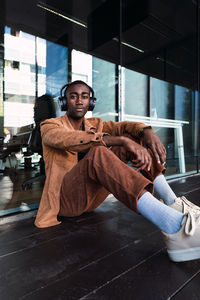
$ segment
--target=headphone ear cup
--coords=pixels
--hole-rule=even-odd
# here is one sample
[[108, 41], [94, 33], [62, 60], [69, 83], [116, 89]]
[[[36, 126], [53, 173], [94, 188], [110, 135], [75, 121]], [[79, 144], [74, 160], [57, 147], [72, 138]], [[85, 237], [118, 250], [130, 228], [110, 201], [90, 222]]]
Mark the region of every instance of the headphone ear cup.
[[65, 97], [59, 97], [59, 100], [61, 104], [61, 111], [67, 111], [68, 109], [67, 98]]
[[66, 91], [69, 86], [69, 84], [65, 84], [64, 87], [63, 85], [60, 91], [60, 97], [58, 98], [60, 102], [61, 110], [62, 111], [67, 111], [68, 109], [68, 107], [67, 98], [65, 94], [66, 94]]
[[94, 97], [90, 97], [90, 102], [89, 106], [88, 111], [93, 111], [93, 110], [95, 106], [96, 98]]

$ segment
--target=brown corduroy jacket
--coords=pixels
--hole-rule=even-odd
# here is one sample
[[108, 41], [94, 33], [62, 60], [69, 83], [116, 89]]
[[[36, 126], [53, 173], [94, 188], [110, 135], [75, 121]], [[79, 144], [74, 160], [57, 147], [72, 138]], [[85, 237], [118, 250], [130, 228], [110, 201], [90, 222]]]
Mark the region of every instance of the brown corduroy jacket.
[[60, 208], [60, 189], [63, 177], [68, 172], [78, 163], [78, 157], [77, 153], [80, 152], [88, 151], [91, 147], [99, 145], [104, 145], [102, 138], [105, 133], [114, 136], [122, 136], [126, 134], [129, 134], [135, 138], [138, 138], [141, 131], [146, 125], [142, 123], [125, 121], [121, 122], [114, 122], [112, 121], [104, 122], [99, 118], [95, 118], [84, 119], [85, 131], [75, 130], [69, 120], [66, 114], [62, 117], [49, 119], [41, 123], [41, 130], [43, 149], [43, 156], [45, 164], [46, 179], [40, 203], [35, 222], [35, 226], [42, 228], [56, 225], [60, 223], [57, 218]]

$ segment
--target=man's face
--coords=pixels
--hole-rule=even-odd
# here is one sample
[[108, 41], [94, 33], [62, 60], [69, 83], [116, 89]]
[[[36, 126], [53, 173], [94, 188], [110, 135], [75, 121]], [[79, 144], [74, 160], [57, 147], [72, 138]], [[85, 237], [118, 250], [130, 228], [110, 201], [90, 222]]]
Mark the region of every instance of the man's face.
[[83, 117], [87, 112], [89, 107], [90, 97], [90, 92], [89, 88], [86, 85], [82, 84], [75, 84], [71, 86], [70, 86], [66, 94], [68, 103], [68, 108], [67, 115], [73, 119], [79, 119]]

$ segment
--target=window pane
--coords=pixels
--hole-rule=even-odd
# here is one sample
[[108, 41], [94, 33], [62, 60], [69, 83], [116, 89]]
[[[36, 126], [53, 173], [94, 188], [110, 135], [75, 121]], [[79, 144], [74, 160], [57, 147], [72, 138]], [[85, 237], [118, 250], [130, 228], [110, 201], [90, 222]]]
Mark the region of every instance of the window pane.
[[124, 82], [125, 86], [124, 103], [124, 110], [125, 114], [134, 115], [147, 116], [147, 76], [143, 74], [127, 69], [125, 69], [125, 75]]
[[92, 62], [92, 70], [93, 86], [97, 100], [94, 111], [94, 115], [100, 117], [104, 120], [111, 120], [115, 121], [116, 119], [116, 94], [115, 71], [115, 65], [112, 63], [107, 62], [101, 59], [93, 57]]
[[73, 50], [72, 53], [72, 67], [71, 65], [72, 73], [72, 81], [77, 80], [83, 80], [93, 88], [97, 100], [93, 112], [88, 112], [85, 117], [98, 116], [105, 120], [116, 120], [116, 99], [115, 92], [116, 94], [115, 79], [115, 64], [110, 63], [103, 60], [84, 53], [79, 51]]
[[150, 90], [151, 116], [157, 124], [154, 128], [156, 132], [164, 144], [167, 150], [167, 175], [180, 174], [187, 172], [195, 172], [196, 166], [196, 158], [194, 157], [195, 151], [195, 137], [197, 134], [197, 129], [195, 126], [196, 122], [195, 121], [196, 116], [195, 109], [195, 93], [187, 88], [169, 83], [153, 78], [151, 78]]

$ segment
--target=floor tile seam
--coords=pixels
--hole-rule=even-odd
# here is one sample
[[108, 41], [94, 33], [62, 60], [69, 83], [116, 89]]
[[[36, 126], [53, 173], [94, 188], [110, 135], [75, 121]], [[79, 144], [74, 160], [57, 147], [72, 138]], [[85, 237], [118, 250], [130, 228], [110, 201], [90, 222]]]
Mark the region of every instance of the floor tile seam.
[[195, 188], [189, 191], [184, 193], [186, 195], [196, 191], [200, 190], [200, 187], [196, 188]]
[[[60, 281], [68, 278], [74, 275], [80, 271], [84, 270], [87, 267], [93, 264], [95, 264], [95, 262], [99, 261], [102, 259], [100, 258], [98, 259], [94, 261], [93, 261], [85, 266], [84, 266], [73, 272], [72, 272], [69, 274], [59, 278], [60, 279], [56, 279], [49, 283], [39, 288], [34, 290], [29, 293], [28, 293], [21, 298], [19, 299], [22, 300], [20, 299], [25, 299], [27, 296], [34, 295], [34, 293], [40, 290], [48, 287], [55, 284], [56, 283]], [[101, 258], [103, 258], [108, 257], [112, 254], [129, 246], [129, 244], [126, 244], [126, 245], [117, 250], [114, 251], [108, 254]]]
[[22, 252], [23, 251], [32, 249], [32, 248], [40, 246], [46, 244], [44, 243], [49, 243], [47, 242], [52, 241], [57, 239], [59, 240], [63, 238], [63, 236], [67, 236], [65, 235], [69, 236], [67, 235], [70, 234], [65, 232], [62, 236], [57, 236], [51, 239], [49, 239], [43, 242], [39, 243], [35, 245], [30, 246], [25, 248], [20, 249], [16, 251], [12, 251], [12, 252], [1, 255], [0, 256], [0, 260], [10, 255], [11, 255]]
[[103, 288], [109, 284], [113, 282], [121, 277], [125, 275], [131, 271], [139, 267], [158, 254], [166, 248], [162, 248], [160, 249], [151, 255], [147, 258], [144, 259], [137, 264], [129, 268], [125, 271], [114, 277], [110, 280], [106, 282], [86, 295], [85, 295], [82, 297], [76, 300], [83, 300], [87, 299], [87, 297], [91, 295], [96, 294], [96, 292]]
[[45, 244], [46, 243], [50, 242], [48, 241], [52, 241], [54, 240], [63, 238], [63, 236], [65, 236], [69, 234], [65, 233], [64, 235], [58, 237], [57, 235], [55, 238], [49, 239], [43, 242], [41, 242], [37, 244], [24, 248], [11, 252], [6, 254], [0, 255], [0, 260], [11, 255], [15, 254], [28, 250], [32, 249], [32, 248], [40, 246]]
[[[38, 288], [33, 291], [30, 292], [26, 294], [19, 300], [26, 299], [27, 296], [34, 295], [34, 294], [42, 289], [43, 289], [55, 284], [60, 281], [68, 278], [85, 269], [93, 264], [102, 260], [107, 257], [111, 256], [111, 255], [120, 251], [123, 249], [128, 248], [130, 245], [135, 244], [135, 241], [134, 241], [130, 243], [125, 245], [114, 251], [110, 252], [102, 257], [96, 260], [91, 262], [85, 266], [81, 267], [77, 270], [67, 275], [62, 276], [64, 277], [59, 277], [59, 279], [52, 280], [51, 282], [46, 284], [41, 287]], [[158, 252], [162, 251], [165, 248], [161, 248]], [[152, 233], [151, 234], [151, 235], [155, 233], [156, 235], [157, 231], [156, 231]], [[145, 259], [144, 262], [146, 261]], [[149, 236], [148, 234], [147, 236]], [[153, 255], [152, 256], [153, 258]]]
[[[85, 266], [80, 268], [77, 272], [83, 270], [88, 267], [89, 267], [94, 264], [95, 264], [108, 257], [126, 248], [135, 244], [137, 244], [137, 245], [144, 240], [145, 237], [142, 238], [144, 239], [138, 239], [131, 242], [107, 254], [98, 259], [91, 262]], [[157, 231], [155, 231], [151, 232], [152, 233], [146, 235], [147, 237], [152, 236], [152, 235], [157, 233]]]
[[11, 252], [1, 255], [0, 256], [0, 261], [6, 257], [20, 253], [26, 250], [31, 250], [29, 249], [34, 248], [34, 246], [28, 246], [30, 247], [23, 248], [16, 251]]
[[132, 242], [133, 243], [129, 243], [121, 247], [116, 250], [110, 252], [103, 256], [102, 256], [99, 258], [93, 261], [82, 267], [78, 269], [75, 273], [83, 270], [99, 262], [108, 257], [109, 257], [114, 254], [122, 250], [127, 248], [132, 244], [134, 243]]
[[[65, 232], [60, 236], [57, 235], [57, 236], [51, 239], [49, 239], [43, 242], [41, 242], [36, 245], [35, 245], [15, 251], [2, 255], [0, 255], [0, 259], [16, 253], [30, 249], [44, 244], [50, 242], [48, 241], [52, 241], [56, 239], [62, 239], [64, 236], [69, 235], [69, 231], [68, 233]], [[40, 235], [41, 233], [44, 234], [48, 232], [46, 230], [44, 233], [40, 232], [27, 236], [23, 238], [12, 241], [6, 244], [6, 246], [9, 246], [17, 242], [19, 242], [25, 240], [25, 239]], [[98, 222], [93, 225], [98, 225], [102, 223], [105, 223], [105, 221], [101, 221], [103, 222]], [[118, 218], [119, 217], [115, 217], [111, 220]], [[60, 230], [58, 230], [56, 229], [53, 233]], [[70, 232], [73, 233], [75, 232]], [[110, 219], [109, 220], [110, 222]], [[86, 225], [87, 227], [87, 224]]]
[[[13, 245], [11, 244], [15, 243], [19, 241], [22, 241], [28, 238], [30, 238], [35, 236], [44, 235], [42, 234], [47, 234], [47, 231], [39, 231], [41, 232], [37, 232], [26, 236], [25, 237], [13, 240], [5, 244], [8, 245]], [[53, 234], [58, 231], [58, 233], [60, 229], [56, 228], [55, 227], [55, 231], [54, 229], [52, 233], [53, 233]], [[0, 242], [1, 240], [1, 235], [0, 237]], [[65, 233], [66, 235], [66, 232]]]
[[184, 288], [198, 275], [200, 274], [200, 270], [198, 271], [191, 277], [177, 289], [174, 293], [169, 296], [166, 300], [170, 300], [172, 299]]
[[[45, 234], [47, 234], [47, 231], [42, 232], [41, 230], [41, 232], [37, 232], [33, 234], [29, 235], [25, 237], [14, 240], [6, 244], [7, 245], [12, 245], [12, 244], [17, 242], [20, 241], [24, 240], [28, 238]], [[64, 229], [63, 227], [62, 231], [63, 231], [65, 232], [63, 232], [61, 236], [58, 236], [58, 235], [54, 238], [44, 242], [44, 243], [50, 241], [56, 239], [60, 239], [64, 237], [62, 236], [69, 235], [69, 233], [69, 232], [68, 232], [64, 231]], [[58, 232], [58, 234], [61, 229], [60, 228], [56, 228], [53, 232], [53, 234], [56, 232]], [[92, 225], [97, 225], [101, 223], [102, 223], [106, 222], [104, 221], [101, 222], [97, 222]], [[39, 245], [44, 244], [42, 243], [37, 244]], [[70, 232], [70, 233], [73, 233], [75, 232], [73, 231]], [[74, 223], [75, 226], [78, 223]], [[80, 229], [78, 226], [76, 229]], [[86, 224], [85, 224], [86, 226], [88, 225]], [[118, 217], [113, 217], [116, 218]], [[81, 229], [83, 229], [82, 227]], [[0, 239], [1, 241], [1, 237]]]
[[[25, 239], [40, 235], [42, 234], [42, 235], [46, 233], [46, 232], [41, 233], [43, 232], [38, 232], [36, 233], [30, 234], [24, 237], [23, 237], [16, 239], [13, 240], [12, 238], [12, 241], [7, 242], [9, 243], [5, 243], [3, 240], [4, 244], [5, 245], [10, 245], [17, 242], [25, 240]], [[1, 242], [1, 238], [0, 236], [0, 240]]]

